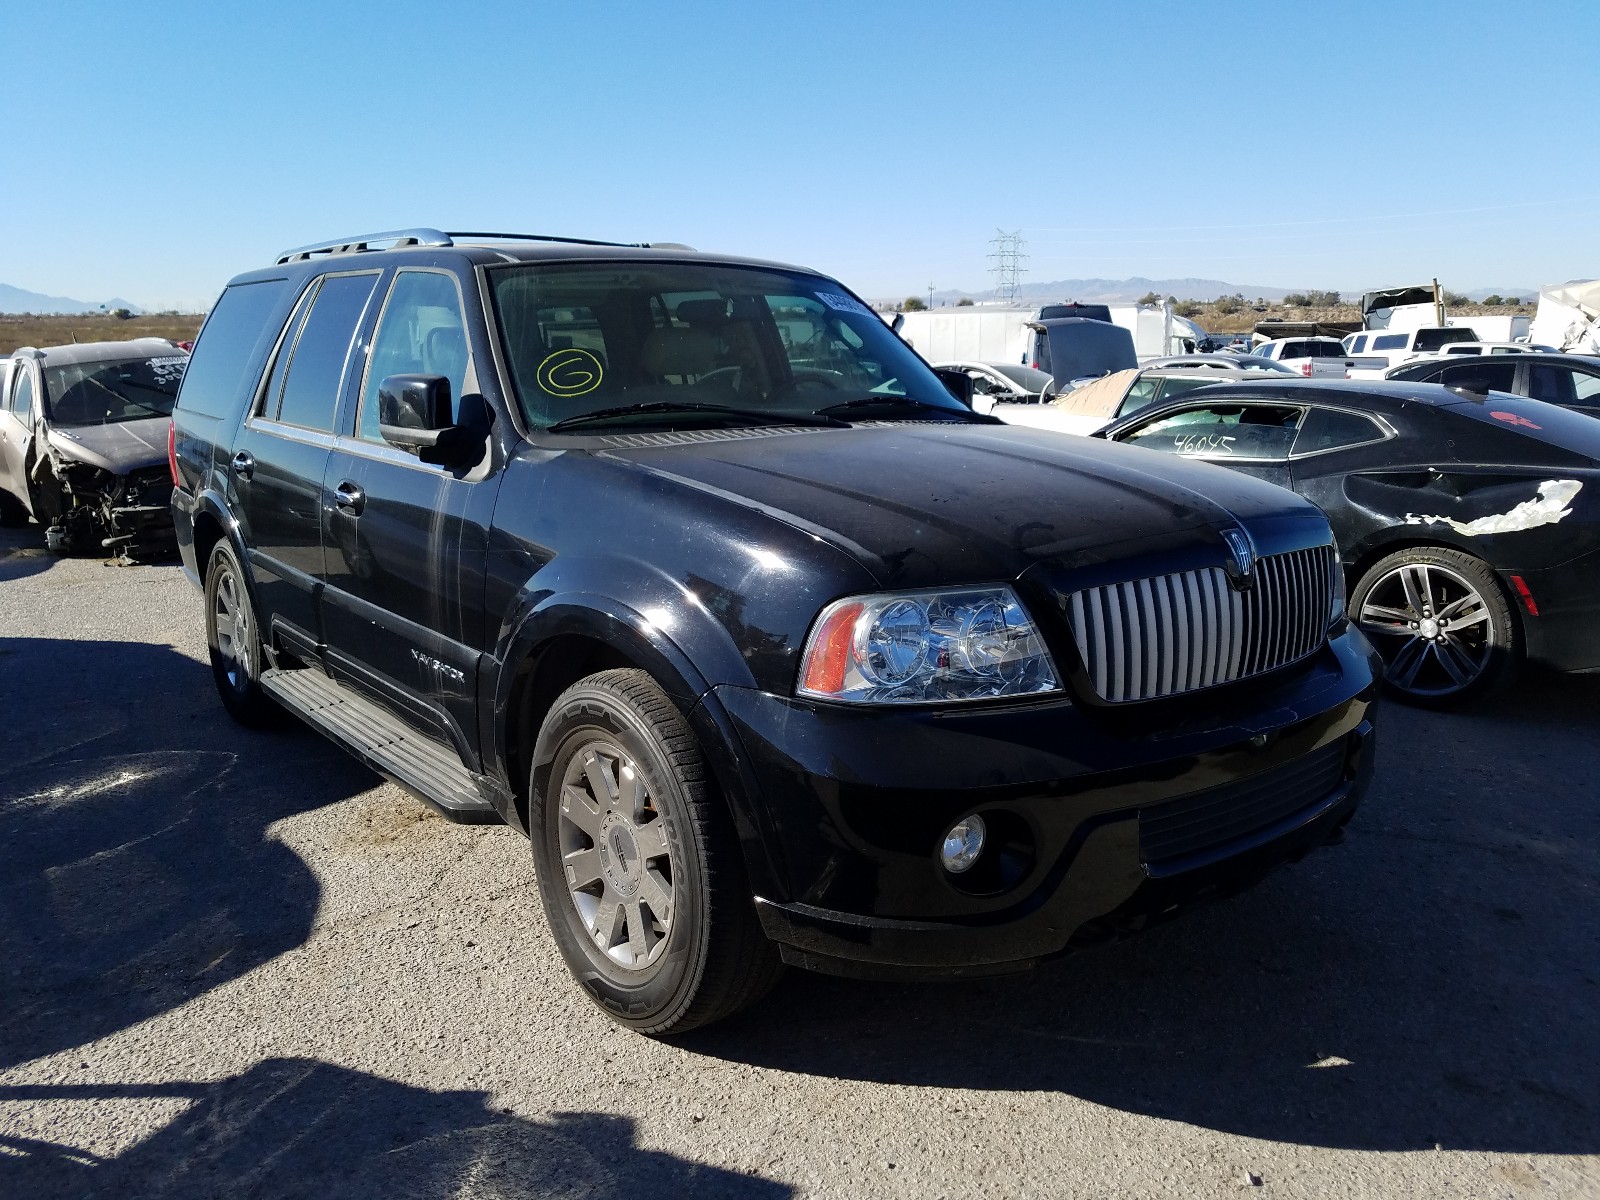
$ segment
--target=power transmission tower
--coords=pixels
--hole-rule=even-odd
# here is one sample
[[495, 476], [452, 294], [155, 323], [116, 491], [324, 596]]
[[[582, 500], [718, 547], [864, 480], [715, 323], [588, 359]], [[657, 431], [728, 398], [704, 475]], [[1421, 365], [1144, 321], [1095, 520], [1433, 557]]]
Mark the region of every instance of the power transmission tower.
[[995, 278], [995, 298], [1006, 303], [1015, 303], [1018, 297], [1020, 281], [1024, 271], [1022, 264], [1027, 257], [1022, 251], [1024, 243], [1020, 230], [1008, 233], [997, 228], [996, 235], [990, 243], [994, 250], [986, 257], [994, 264], [990, 269]]

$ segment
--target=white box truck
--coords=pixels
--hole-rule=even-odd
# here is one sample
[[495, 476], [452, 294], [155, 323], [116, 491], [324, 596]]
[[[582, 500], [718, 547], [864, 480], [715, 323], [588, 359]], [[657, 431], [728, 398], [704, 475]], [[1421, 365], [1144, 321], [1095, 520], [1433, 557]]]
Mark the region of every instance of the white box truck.
[[974, 305], [900, 314], [899, 335], [930, 362], [970, 361], [1031, 364], [1027, 358], [1033, 342], [1031, 325], [1044, 318], [1082, 315], [1105, 319], [1130, 331], [1139, 361], [1194, 352], [1205, 331], [1173, 313], [1170, 305], [1099, 304], [1081, 305], [1052, 304], [1032, 307], [1007, 307]]

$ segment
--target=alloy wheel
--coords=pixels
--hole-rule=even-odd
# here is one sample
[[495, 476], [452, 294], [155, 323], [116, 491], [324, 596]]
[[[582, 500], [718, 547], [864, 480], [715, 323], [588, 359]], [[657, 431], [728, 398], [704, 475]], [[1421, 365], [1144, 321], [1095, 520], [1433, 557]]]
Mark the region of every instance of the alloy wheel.
[[635, 762], [614, 743], [595, 741], [580, 747], [569, 759], [559, 793], [559, 845], [568, 894], [582, 925], [597, 948], [620, 968], [637, 972], [654, 964], [665, 951], [674, 918], [673, 863], [664, 823]]
[[1487, 671], [1496, 642], [1493, 614], [1476, 586], [1454, 570], [1436, 563], [1405, 563], [1385, 573], [1366, 594], [1357, 614], [1357, 626], [1372, 638], [1386, 662], [1387, 681], [1397, 689], [1417, 696], [1446, 697], [1466, 690]]
[[214, 592], [213, 618], [217, 648], [225, 663], [224, 672], [228, 682], [236, 691], [243, 692], [251, 681], [253, 633], [248, 602], [242, 594], [237, 577], [231, 570], [224, 569], [217, 580]]

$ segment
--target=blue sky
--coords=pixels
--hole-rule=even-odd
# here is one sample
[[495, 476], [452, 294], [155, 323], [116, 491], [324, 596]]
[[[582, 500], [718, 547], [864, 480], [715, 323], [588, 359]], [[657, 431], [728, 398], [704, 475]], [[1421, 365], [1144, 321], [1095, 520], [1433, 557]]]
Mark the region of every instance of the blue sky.
[[996, 227], [1024, 232], [1029, 279], [1208, 276], [1248, 285], [1355, 288], [1438, 277], [1450, 288], [1525, 286], [1600, 274], [1600, 168], [1590, 99], [1600, 62], [1600, 3], [1574, 2], [1267, 4], [918, 2], [412, 4], [80, 4], [8, 5], [0, 106], [10, 159], [0, 191], [0, 283], [92, 301], [120, 295], [146, 306], [205, 307], [227, 279], [293, 244], [402, 226], [522, 230], [630, 240], [663, 240], [817, 266], [873, 297], [988, 284], [986, 254]]

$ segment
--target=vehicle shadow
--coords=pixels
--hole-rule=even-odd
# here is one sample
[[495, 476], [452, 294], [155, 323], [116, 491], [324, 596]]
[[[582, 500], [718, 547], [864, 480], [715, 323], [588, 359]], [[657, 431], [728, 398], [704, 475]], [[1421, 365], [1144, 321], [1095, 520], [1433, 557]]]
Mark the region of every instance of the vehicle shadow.
[[35, 523], [20, 527], [0, 527], [0, 583], [28, 577], [48, 570], [57, 558], [46, 547], [43, 527]]
[[637, 1148], [631, 1119], [602, 1113], [557, 1113], [546, 1123], [489, 1110], [487, 1092], [431, 1091], [313, 1060], [271, 1058], [240, 1075], [212, 1083], [0, 1087], [0, 1102], [192, 1101], [174, 1121], [116, 1158], [98, 1158], [76, 1147], [0, 1134], [0, 1194], [39, 1197], [94, 1194], [204, 1200], [220, 1195], [248, 1195], [255, 1198], [333, 1196], [349, 1200], [452, 1196], [629, 1198], [639, 1196], [742, 1197], [777, 1200], [792, 1193], [786, 1185]]
[[215, 700], [208, 668], [164, 646], [117, 642], [0, 638], [0, 843], [7, 859], [0, 875], [0, 1068], [86, 1043], [172, 1008], [301, 944], [309, 934], [321, 889], [296, 853], [263, 834], [271, 822], [369, 790], [375, 778], [335, 748], [297, 733], [253, 734], [231, 725]]
[[1315, 853], [1249, 892], [1120, 945], [1048, 965], [1031, 975], [952, 985], [888, 986], [790, 972], [772, 998], [745, 1018], [684, 1038], [685, 1048], [703, 1055], [820, 1076], [942, 1087], [1060, 1092], [1114, 1108], [1266, 1140], [1363, 1150], [1458, 1149], [1577, 1154], [1600, 1151], [1600, 912], [1600, 812], [1594, 782], [1600, 770], [1600, 679], [1534, 679], [1481, 712], [1446, 715], [1387, 705], [1380, 714], [1379, 775], [1343, 846]]

